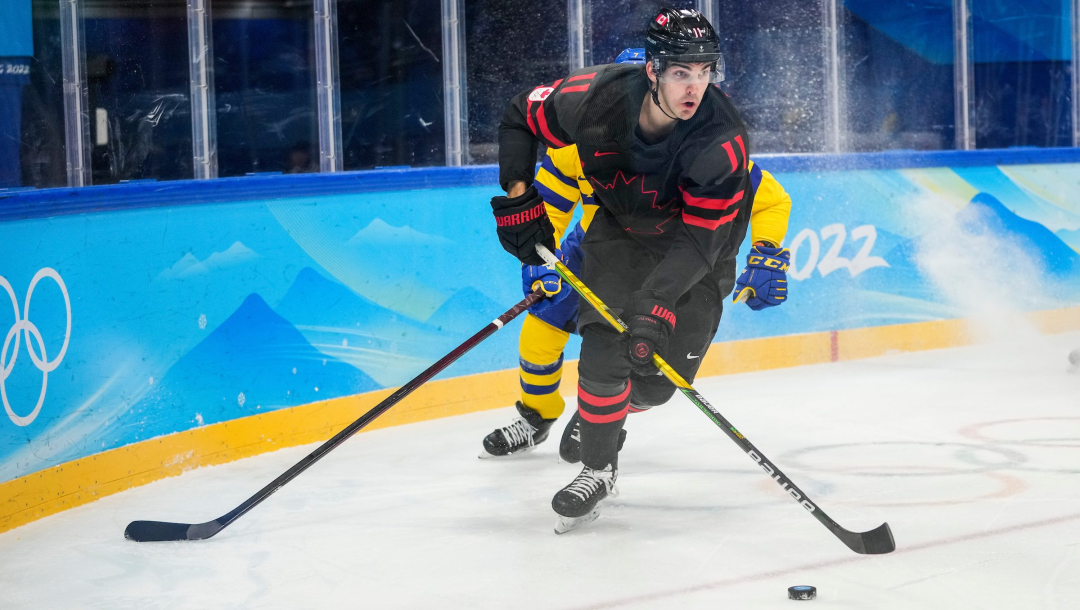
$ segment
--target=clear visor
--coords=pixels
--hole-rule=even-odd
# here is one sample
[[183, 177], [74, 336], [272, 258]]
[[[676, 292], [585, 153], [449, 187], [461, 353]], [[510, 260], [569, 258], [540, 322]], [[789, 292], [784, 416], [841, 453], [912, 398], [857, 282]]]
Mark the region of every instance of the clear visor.
[[654, 66], [660, 75], [659, 80], [664, 83], [672, 83], [680, 85], [706, 84], [723, 82], [725, 75], [725, 67], [723, 54], [712, 63], [702, 63], [689, 61], [685, 63], [675, 60], [667, 60], [666, 68], [661, 71], [659, 59]]

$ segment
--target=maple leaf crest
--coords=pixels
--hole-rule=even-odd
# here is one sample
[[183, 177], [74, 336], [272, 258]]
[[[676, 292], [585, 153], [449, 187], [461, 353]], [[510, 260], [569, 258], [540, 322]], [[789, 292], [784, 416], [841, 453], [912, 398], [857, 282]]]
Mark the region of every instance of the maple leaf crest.
[[[627, 232], [642, 234], [661, 234], [665, 232], [663, 226], [679, 214], [678, 210], [670, 210], [677, 199], [673, 198], [666, 202], [658, 202], [658, 192], [654, 190], [646, 190], [643, 174], [636, 174], [628, 179], [622, 171], [617, 171], [611, 182], [606, 184], [592, 177], [588, 179], [599, 190], [607, 191], [611, 194], [606, 200], [619, 205], [624, 208], [624, 214], [630, 215], [635, 220], [643, 216], [640, 212], [635, 215], [634, 210], [639, 207], [635, 204], [639, 202], [647, 202], [651, 209], [671, 212], [651, 228], [642, 231], [642, 227], [624, 227]], [[651, 217], [649, 224], [657, 217], [649, 213]], [[636, 187], [635, 180], [639, 183]]]

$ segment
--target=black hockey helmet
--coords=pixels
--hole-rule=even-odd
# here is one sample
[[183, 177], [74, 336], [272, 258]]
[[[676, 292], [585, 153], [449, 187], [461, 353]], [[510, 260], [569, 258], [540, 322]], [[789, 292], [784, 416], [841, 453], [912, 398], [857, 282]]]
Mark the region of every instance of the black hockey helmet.
[[651, 20], [647, 30], [645, 44], [646, 60], [653, 63], [657, 74], [663, 74], [668, 62], [676, 60], [687, 63], [713, 63], [713, 83], [724, 80], [724, 63], [719, 38], [712, 26], [699, 11], [692, 9], [677, 9], [664, 7]]

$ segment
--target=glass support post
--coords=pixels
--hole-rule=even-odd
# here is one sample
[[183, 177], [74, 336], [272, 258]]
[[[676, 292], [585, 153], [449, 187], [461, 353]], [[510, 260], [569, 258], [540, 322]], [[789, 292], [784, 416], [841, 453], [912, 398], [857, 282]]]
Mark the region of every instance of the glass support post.
[[73, 187], [89, 186], [92, 182], [88, 100], [85, 61], [85, 43], [83, 33], [82, 0], [59, 0], [65, 129], [66, 158], [68, 186]]
[[1080, 148], [1080, 0], [1071, 0], [1071, 10], [1072, 82], [1072, 145]]
[[585, 22], [583, 0], [568, 0], [568, 32], [569, 50], [568, 55], [570, 72], [580, 69], [586, 65]]
[[442, 30], [444, 113], [446, 161], [446, 166], [463, 166], [468, 160], [468, 119], [465, 42], [465, 23], [464, 0], [441, 0]]
[[339, 56], [337, 29], [337, 0], [314, 0], [314, 38], [317, 80], [317, 114], [319, 129], [320, 171], [324, 173], [340, 172], [343, 168], [340, 99]]
[[825, 152], [836, 153], [841, 152], [841, 95], [839, 39], [838, 0], [822, 0], [823, 30], [824, 85], [825, 108], [826, 112], [824, 148]]
[[954, 72], [956, 149], [961, 150], [971, 150], [975, 148], [976, 140], [973, 106], [973, 73], [974, 65], [973, 54], [971, 0], [953, 0], [954, 50]]
[[719, 14], [719, 0], [696, 0], [696, 9], [713, 25], [714, 29], [718, 29], [717, 18]]
[[193, 167], [195, 179], [212, 179], [218, 177], [215, 91], [214, 85], [213, 56], [209, 0], [187, 0], [188, 47], [193, 147]]

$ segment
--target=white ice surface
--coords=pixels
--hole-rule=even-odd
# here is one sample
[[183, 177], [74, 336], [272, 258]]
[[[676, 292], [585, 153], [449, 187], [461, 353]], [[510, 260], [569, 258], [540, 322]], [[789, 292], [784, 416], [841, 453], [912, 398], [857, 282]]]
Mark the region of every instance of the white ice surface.
[[[509, 408], [368, 433], [353, 438], [215, 538], [203, 542], [137, 544], [122, 538], [124, 527], [135, 518], [199, 523], [224, 514], [315, 448], [295, 448], [185, 474], [100, 500], [0, 535], [0, 608], [15, 608], [700, 608], [790, 608], [797, 603], [814, 608], [1077, 608], [1080, 588], [1080, 374], [1067, 372], [1069, 351], [1080, 345], [1080, 332], [1000, 345], [965, 348], [698, 380], [698, 389], [829, 514], [848, 529], [865, 530], [889, 521], [899, 548], [889, 556], [860, 556], [851, 552], [776, 486], [723, 433], [681, 396], [648, 413], [630, 416], [619, 481], [622, 493], [590, 527], [562, 536], [554, 535], [550, 496], [576, 474], [578, 467], [559, 463], [554, 439], [527, 456], [506, 460], [477, 460], [481, 436], [512, 417]], [[819, 597], [813, 602], [788, 602], [785, 589], [795, 584], [815, 584]]]

